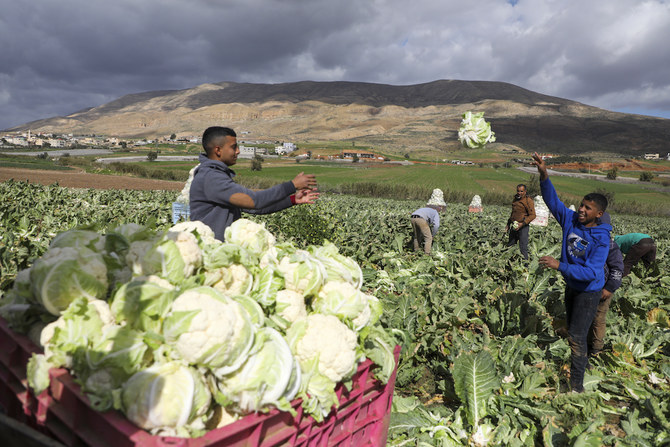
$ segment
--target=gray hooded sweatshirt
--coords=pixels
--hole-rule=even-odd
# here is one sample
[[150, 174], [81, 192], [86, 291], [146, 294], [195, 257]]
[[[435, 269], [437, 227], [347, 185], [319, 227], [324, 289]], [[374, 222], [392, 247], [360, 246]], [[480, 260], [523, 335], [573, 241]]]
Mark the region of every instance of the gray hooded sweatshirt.
[[[235, 172], [224, 163], [217, 160], [212, 160], [201, 154], [199, 158], [200, 166], [196, 169], [190, 190], [190, 219], [200, 221], [209, 226], [214, 231], [216, 239], [224, 241], [225, 229], [241, 216], [242, 211], [255, 214], [267, 214], [287, 208], [292, 205], [290, 196], [296, 192], [293, 182], [289, 181], [261, 191], [254, 191], [246, 188], [234, 182]], [[237, 192], [249, 195], [254, 200], [255, 209], [242, 209], [230, 203], [230, 197]]]

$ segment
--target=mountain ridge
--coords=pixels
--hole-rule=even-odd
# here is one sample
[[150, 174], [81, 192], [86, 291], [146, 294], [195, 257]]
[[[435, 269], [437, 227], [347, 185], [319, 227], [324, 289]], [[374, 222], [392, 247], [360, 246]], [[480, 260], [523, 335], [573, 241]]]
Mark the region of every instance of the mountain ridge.
[[493, 81], [439, 80], [415, 85], [393, 85], [344, 81], [302, 81], [290, 83], [266, 84], [224, 82], [204, 84], [181, 90], [162, 90], [128, 94], [105, 104], [81, 110], [63, 117], [52, 117], [17, 126], [9, 130], [53, 131], [62, 133], [95, 134], [124, 137], [152, 137], [173, 134], [199, 135], [209, 125], [223, 125], [247, 132], [250, 138], [305, 142], [337, 140], [384, 148], [388, 152], [448, 152], [459, 148], [457, 133], [462, 114], [468, 110], [483, 111], [500, 143], [527, 151], [566, 153], [609, 152], [634, 155], [646, 152], [665, 152], [670, 134], [670, 120], [608, 111], [566, 99], [542, 94], [511, 84]]

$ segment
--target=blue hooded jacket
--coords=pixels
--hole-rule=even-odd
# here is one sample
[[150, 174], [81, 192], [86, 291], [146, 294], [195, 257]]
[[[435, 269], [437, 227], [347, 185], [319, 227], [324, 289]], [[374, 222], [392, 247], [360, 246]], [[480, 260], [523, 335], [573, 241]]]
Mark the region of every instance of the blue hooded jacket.
[[609, 253], [611, 225], [604, 223], [591, 227], [586, 227], [578, 221], [578, 213], [569, 209], [560, 201], [550, 180], [546, 179], [540, 183], [543, 198], [549, 209], [561, 226], [563, 235], [560, 264], [558, 269], [562, 274], [568, 287], [579, 292], [594, 292], [602, 290], [605, 284], [604, 267]]

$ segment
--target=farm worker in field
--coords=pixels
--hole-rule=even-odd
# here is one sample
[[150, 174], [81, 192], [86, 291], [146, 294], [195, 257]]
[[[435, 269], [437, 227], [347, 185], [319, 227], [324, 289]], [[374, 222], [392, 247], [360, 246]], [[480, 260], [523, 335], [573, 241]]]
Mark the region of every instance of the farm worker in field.
[[[610, 242], [609, 250], [604, 270], [605, 278], [605, 284], [602, 290], [600, 299], [594, 319], [589, 332], [588, 341], [588, 351], [589, 357], [597, 355], [604, 349], [604, 338], [606, 330], [606, 317], [610, 304], [613, 293], [620, 287], [623, 274], [624, 266], [623, 256], [621, 251], [612, 238]], [[611, 225], [611, 217], [606, 211], [600, 219], [600, 224], [604, 224]]]
[[311, 204], [320, 196], [316, 190], [316, 180], [314, 175], [301, 173], [292, 180], [261, 191], [254, 191], [234, 183], [235, 172], [229, 168], [236, 163], [239, 151], [235, 132], [231, 128], [216, 126], [207, 128], [203, 133], [202, 142], [205, 153], [199, 156], [200, 165], [195, 171], [190, 190], [190, 218], [205, 223], [213, 230], [217, 239], [223, 241], [225, 229], [241, 216], [242, 211], [257, 214], [267, 214], [287, 208], [295, 204]]
[[629, 233], [623, 235], [615, 236], [614, 239], [617, 244], [625, 255], [623, 275], [625, 276], [629, 275], [633, 267], [642, 259], [645, 267], [649, 268], [656, 258], [656, 245], [654, 240], [649, 235], [641, 233]]
[[527, 187], [523, 184], [519, 184], [516, 188], [517, 192], [512, 203], [512, 210], [506, 226], [505, 232], [509, 232], [508, 248], [519, 243], [520, 251], [524, 259], [528, 260], [528, 246], [529, 224], [534, 220], [536, 216], [534, 203], [532, 199], [526, 195]]
[[413, 241], [414, 251], [419, 251], [421, 243], [425, 254], [430, 254], [432, 246], [433, 239], [439, 229], [440, 221], [439, 213], [446, 209], [446, 204], [443, 197], [443, 193], [441, 189], [434, 189], [426, 207], [418, 209], [411, 214], [411, 223], [413, 230]]
[[565, 300], [567, 320], [568, 340], [571, 350], [570, 385], [574, 392], [583, 392], [583, 382], [584, 372], [588, 362], [588, 350], [587, 339], [590, 328], [595, 316], [605, 282], [604, 268], [609, 251], [611, 225], [598, 222], [607, 208], [607, 198], [601, 194], [595, 193], [587, 194], [582, 200], [577, 212], [572, 211], [561, 202], [549, 178], [545, 161], [536, 153], [532, 157], [540, 175], [540, 185], [543, 199], [551, 212], [561, 226], [563, 235], [560, 261], [550, 256], [543, 256], [538, 260], [542, 266], [560, 271], [566, 281]]

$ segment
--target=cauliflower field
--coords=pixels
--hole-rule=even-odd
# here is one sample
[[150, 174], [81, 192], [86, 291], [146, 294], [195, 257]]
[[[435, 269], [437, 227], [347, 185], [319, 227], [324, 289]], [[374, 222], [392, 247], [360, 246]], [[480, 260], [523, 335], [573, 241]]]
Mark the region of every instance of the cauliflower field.
[[[74, 256], [94, 256], [101, 243], [81, 237], [58, 242], [57, 233], [90, 224], [92, 233], [114, 233], [145, 226], [160, 234], [171, 227], [170, 212], [175, 193], [155, 192], [74, 190], [15, 182], [0, 183], [0, 287], [5, 305], [26, 287], [43, 290], [49, 275], [38, 275], [31, 286], [22, 271], [34, 265], [50, 271], [50, 257], [37, 261], [51, 244], [62, 244], [60, 260], [73, 263], [63, 270], [82, 288], [59, 290], [58, 295], [97, 296], [103, 288], [116, 291], [108, 301], [112, 316], [126, 311], [131, 323], [109, 331], [114, 348], [124, 346], [123, 355], [110, 356], [109, 337], [96, 341], [97, 347], [84, 360], [66, 353], [58, 342], [48, 348], [57, 361], [89, 364], [87, 386], [98, 392], [100, 408], [124, 404], [129, 418], [146, 421], [150, 430], [185, 421], [204, 420], [196, 403], [160, 414], [148, 409], [163, 407], [142, 399], [124, 402], [123, 393], [114, 392], [118, 374], [126, 379], [126, 393], [140, 395], [158, 375], [170, 383], [189, 384], [178, 391], [197, 399], [219, 399], [234, 414], [271, 404], [281, 406], [294, 391], [296, 372], [312, 371], [315, 388], [348, 377], [351, 362], [369, 348], [371, 357], [393, 338], [402, 345], [388, 444], [401, 446], [456, 445], [584, 445], [653, 446], [670, 444], [670, 275], [669, 268], [670, 225], [667, 219], [612, 215], [616, 234], [643, 232], [653, 236], [658, 246], [657, 264], [646, 272], [639, 264], [615, 294], [609, 313], [605, 349], [585, 376], [585, 394], [568, 393], [569, 346], [561, 334], [564, 326], [563, 281], [555, 271], [540, 269], [536, 260], [543, 255], [559, 256], [561, 231], [551, 218], [548, 227], [530, 227], [530, 262], [524, 263], [516, 247], [506, 248], [502, 232], [510, 209], [486, 206], [483, 213], [467, 214], [467, 205], [448, 205], [430, 257], [411, 253], [409, 214], [421, 203], [323, 195], [317, 204], [252, 218], [277, 239], [255, 238], [243, 252], [266, 253], [271, 245], [279, 251], [244, 262], [238, 249], [202, 250], [202, 261], [190, 247], [206, 245], [200, 231], [165, 236], [158, 245], [142, 246], [143, 234], [128, 249], [130, 275], [147, 272], [154, 280], [132, 280], [78, 269]], [[264, 370], [268, 354], [285, 360], [267, 393], [250, 393], [233, 372], [245, 368], [245, 377]], [[218, 334], [236, 341], [223, 347], [198, 341], [198, 337], [220, 329], [212, 326], [209, 315], [199, 315], [193, 308], [207, 308], [218, 320], [241, 313], [243, 323], [230, 334]], [[67, 328], [83, 315], [96, 327], [79, 329], [100, 333], [108, 314], [75, 297], [65, 310]], [[162, 319], [174, 282], [189, 281], [189, 268], [208, 262], [207, 273], [181, 296], [179, 305]], [[327, 269], [327, 259], [336, 259], [341, 277], [327, 276], [340, 285], [315, 288], [319, 276], [308, 266], [314, 257]], [[329, 394], [311, 391], [314, 415], [330, 405]], [[262, 302], [278, 277], [289, 285], [270, 304]], [[66, 305], [48, 291], [37, 298], [55, 313]], [[154, 359], [157, 351], [169, 361], [137, 371], [149, 352]], [[315, 329], [338, 343], [325, 347], [314, 346]], [[170, 349], [157, 347], [167, 343], [136, 335], [149, 331], [169, 340]], [[174, 245], [183, 256], [178, 267], [167, 261]], [[153, 304], [149, 312], [134, 312], [147, 296]], [[102, 257], [115, 251], [114, 240], [107, 237]], [[211, 371], [205, 382], [193, 372], [204, 369]], [[178, 360], [188, 356], [188, 364], [207, 365], [187, 368]], [[96, 374], [92, 365], [115, 372]], [[265, 343], [249, 342], [248, 331]], [[161, 330], [149, 330], [160, 321], [167, 322]], [[33, 370], [39, 371], [44, 359], [34, 361]], [[309, 364], [318, 350], [322, 362]], [[239, 357], [255, 358], [238, 367]], [[50, 335], [61, 338], [68, 331], [58, 330]], [[309, 309], [299, 300], [309, 295]], [[221, 299], [230, 295], [255, 299]], [[349, 260], [362, 267], [358, 275]], [[75, 244], [77, 255], [64, 249]], [[127, 289], [114, 289], [115, 280]], [[239, 240], [250, 239], [243, 230]], [[360, 343], [366, 338], [380, 343]], [[260, 288], [261, 271], [266, 275]]]

